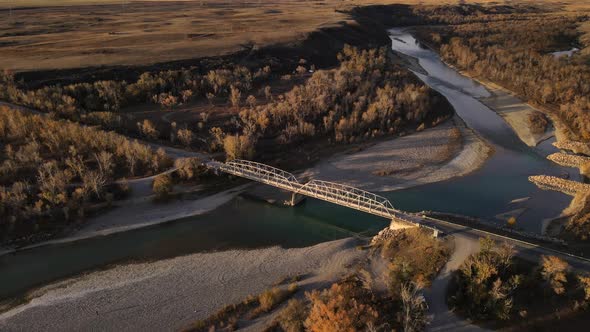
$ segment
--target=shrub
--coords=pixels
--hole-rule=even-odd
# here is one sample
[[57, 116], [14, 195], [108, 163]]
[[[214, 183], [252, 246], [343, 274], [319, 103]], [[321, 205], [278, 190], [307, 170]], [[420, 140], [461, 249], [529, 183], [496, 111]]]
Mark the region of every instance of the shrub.
[[278, 321], [282, 329], [286, 332], [304, 332], [304, 322], [307, 316], [308, 312], [308, 308], [302, 300], [293, 299], [288, 302], [286, 307], [279, 313], [278, 317]]
[[545, 132], [549, 123], [549, 122], [546, 116], [542, 113], [538, 111], [534, 111], [530, 113], [529, 112], [528, 118], [532, 132], [536, 134], [541, 134]]
[[277, 287], [273, 287], [272, 289], [267, 290], [260, 294], [258, 299], [260, 304], [259, 307], [262, 312], [268, 312], [273, 308], [280, 302], [284, 295], [284, 291]]

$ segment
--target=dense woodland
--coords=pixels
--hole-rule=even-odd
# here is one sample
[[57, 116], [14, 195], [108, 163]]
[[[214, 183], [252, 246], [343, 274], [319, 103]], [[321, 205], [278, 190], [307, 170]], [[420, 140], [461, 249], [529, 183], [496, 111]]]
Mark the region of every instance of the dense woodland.
[[316, 137], [328, 136], [333, 142], [352, 143], [388, 134], [399, 134], [406, 129], [421, 129], [438, 123], [451, 115], [450, 107], [444, 98], [423, 84], [410, 72], [393, 64], [386, 49], [361, 50], [347, 46], [339, 56], [340, 66], [335, 69], [317, 71], [304, 83], [264, 105], [246, 108], [240, 112], [240, 119], [233, 132], [223, 133], [218, 130], [212, 134], [219, 146], [223, 146], [229, 158], [251, 157], [257, 141], [263, 139], [286, 145], [303, 142]]
[[539, 328], [545, 329], [547, 321], [554, 321], [553, 325], [558, 325], [560, 320], [564, 320], [581, 315], [587, 315], [587, 310], [590, 306], [590, 275], [573, 273], [566, 261], [554, 256], [543, 256], [538, 266], [514, 257], [514, 248], [506, 244], [498, 248], [492, 239], [480, 239], [480, 251], [470, 256], [466, 260], [455, 274], [450, 293], [450, 303], [457, 312], [475, 321], [492, 323], [492, 330], [507, 326], [518, 329], [535, 330]]
[[[213, 151], [223, 148], [229, 158], [252, 157], [259, 139], [272, 140], [282, 144], [294, 144], [319, 136], [329, 136], [333, 142], [351, 143], [387, 134], [398, 134], [406, 129], [424, 128], [440, 122], [451, 113], [449, 104], [407, 71], [393, 64], [386, 49], [362, 50], [347, 46], [339, 56], [340, 66], [336, 69], [316, 71], [304, 84], [296, 86], [289, 92], [274, 97], [270, 87], [263, 85], [273, 73], [268, 65], [253, 72], [241, 66], [211, 70], [203, 75], [192, 69], [142, 74], [136, 82], [129, 84], [123, 81], [103, 81], [62, 86], [56, 85], [33, 90], [18, 88], [24, 84], [15, 81], [14, 76], [7, 72], [0, 76], [0, 98], [46, 112], [59, 117], [101, 126], [106, 129], [121, 129], [122, 109], [130, 105], [145, 103], [155, 103], [168, 110], [196, 99], [207, 99], [211, 102], [223, 98], [240, 114], [218, 127], [207, 128], [207, 114], [202, 114], [199, 128], [172, 125], [170, 139], [188, 147], [196, 141], [196, 131], [207, 132], [208, 147]], [[149, 140], [165, 138], [152, 121], [137, 122], [137, 134]], [[303, 61], [294, 71], [294, 75], [303, 75], [309, 70]], [[291, 75], [285, 75], [284, 79], [289, 80]]]
[[91, 204], [103, 201], [112, 201], [115, 195], [121, 194], [121, 189], [112, 182], [118, 179], [155, 174], [171, 166], [171, 162], [163, 150], [153, 151], [150, 147], [117, 134], [79, 125], [65, 120], [54, 120], [42, 115], [29, 115], [3, 107], [0, 111], [0, 144], [2, 148], [0, 154], [0, 234], [10, 237], [34, 233], [43, 228], [51, 228], [52, 223], [71, 220], [84, 215], [85, 208]]
[[194, 140], [194, 132], [187, 132], [185, 127], [179, 128], [172, 126], [170, 135], [165, 135], [157, 129], [157, 125], [148, 120], [135, 124], [134, 115], [125, 111], [126, 107], [145, 104], [156, 104], [164, 111], [172, 110], [178, 106], [200, 99], [214, 100], [221, 99], [229, 100], [231, 93], [246, 93], [267, 80], [271, 74], [270, 66], [265, 66], [254, 71], [240, 65], [232, 65], [226, 67], [209, 70], [203, 74], [196, 68], [169, 70], [158, 72], [145, 72], [134, 82], [109, 80], [65, 85], [52, 85], [34, 89], [26, 89], [26, 82], [16, 82], [13, 73], [5, 71], [0, 74], [0, 99], [51, 114], [56, 117], [75, 121], [91, 125], [98, 125], [107, 130], [114, 130], [127, 135], [139, 136], [147, 140], [169, 139], [189, 146]]
[[556, 58], [549, 52], [569, 49], [580, 44], [581, 33], [578, 28], [588, 18], [584, 15], [564, 15], [540, 13], [533, 13], [521, 8], [527, 14], [519, 15], [503, 13], [493, 15], [466, 9], [467, 16], [457, 15], [457, 10], [443, 7], [438, 9], [420, 9], [419, 14], [428, 16], [428, 21], [450, 23], [442, 27], [423, 29], [421, 35], [432, 45], [438, 48], [443, 59], [474, 74], [499, 83], [530, 101], [543, 105], [552, 110], [568, 125], [575, 135], [574, 139], [590, 140], [590, 100], [588, 96], [590, 92], [590, 67], [585, 54], [576, 54], [570, 58], [566, 57]]

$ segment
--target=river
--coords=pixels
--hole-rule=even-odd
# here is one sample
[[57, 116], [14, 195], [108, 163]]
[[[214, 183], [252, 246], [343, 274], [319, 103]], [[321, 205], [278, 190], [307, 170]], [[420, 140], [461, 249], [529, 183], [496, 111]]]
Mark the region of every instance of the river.
[[[36, 248], [0, 257], [0, 299], [19, 295], [27, 290], [50, 281], [112, 265], [136, 261], [155, 260], [197, 252], [235, 248], [251, 248], [278, 245], [285, 247], [301, 247], [350, 236], [354, 233], [373, 234], [387, 225], [388, 221], [356, 211], [311, 199], [294, 208], [272, 206], [265, 203], [238, 197], [225, 205], [206, 214], [143, 229], [69, 243]], [[510, 201], [521, 198], [531, 197], [525, 204], [528, 208], [518, 219], [518, 225], [528, 230], [539, 232], [543, 218], [555, 216], [569, 203], [569, 198], [563, 194], [539, 190], [527, 180], [527, 176], [539, 174], [558, 175], [568, 172], [575, 177], [575, 170], [558, 167], [545, 159], [545, 155], [553, 150], [547, 142], [542, 149], [532, 149], [522, 143], [503, 119], [475, 98], [489, 95], [484, 87], [458, 73], [444, 64], [434, 52], [422, 47], [409, 33], [397, 29], [392, 31], [392, 49], [418, 59], [428, 75], [417, 74], [424, 82], [444, 95], [467, 124], [494, 147], [495, 152], [482, 168], [466, 176], [446, 181], [393, 192], [380, 193], [390, 199], [396, 208], [410, 211], [431, 210], [464, 214], [493, 220], [495, 215], [516, 208]]]

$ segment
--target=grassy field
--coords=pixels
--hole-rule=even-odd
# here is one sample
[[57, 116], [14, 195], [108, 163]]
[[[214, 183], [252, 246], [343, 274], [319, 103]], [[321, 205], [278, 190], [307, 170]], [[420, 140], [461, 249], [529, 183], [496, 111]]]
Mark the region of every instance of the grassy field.
[[[163, 0], [141, 1], [123, 0], [0, 0], [0, 68], [16, 71], [30, 71], [108, 65], [139, 65], [231, 53], [247, 46], [257, 46], [301, 40], [310, 32], [323, 27], [335, 26], [352, 20], [341, 11], [360, 5], [400, 3], [413, 4], [457, 3], [457, 1], [379, 0], [335, 0], [313, 1], [287, 0], [187, 0], [183, 1]], [[590, 0], [562, 2], [545, 1], [576, 10], [589, 8]]]
[[[323, 2], [275, 1], [270, 4], [266, 1], [249, 3], [221, 1], [202, 2], [198, 1], [129, 2], [123, 5], [107, 0], [108, 5], [57, 6], [12, 10], [11, 14], [4, 11], [0, 26], [0, 62], [3, 68], [19, 71], [121, 64], [128, 65], [144, 64], [222, 54], [240, 50], [246, 45], [262, 45], [299, 39], [309, 32], [321, 27], [332, 26], [347, 19], [346, 15], [334, 11], [334, 7]], [[42, 4], [50, 1], [26, 1], [22, 4]], [[78, 3], [82, 0], [62, 1], [56, 3]]]
[[[287, 0], [261, 1], [196, 0], [178, 1], [167, 0], [153, 1], [109, 0], [0, 0], [0, 68], [16, 71], [30, 71], [108, 65], [141, 65], [176, 60], [225, 54], [239, 50], [246, 46], [257, 46], [301, 40], [310, 32], [323, 27], [335, 26], [352, 20], [343, 11], [359, 5], [394, 3], [441, 3], [441, 1], [392, 0], [335, 0], [313, 1]], [[582, 5], [590, 2], [583, 0]], [[452, 3], [458, 1], [442, 1]]]

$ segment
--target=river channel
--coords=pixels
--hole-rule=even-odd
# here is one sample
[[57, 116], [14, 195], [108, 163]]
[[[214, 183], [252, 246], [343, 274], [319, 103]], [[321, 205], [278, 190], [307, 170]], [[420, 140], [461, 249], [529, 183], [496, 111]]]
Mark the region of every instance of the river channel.
[[[210, 213], [143, 229], [69, 243], [41, 247], [0, 256], [0, 299], [19, 295], [27, 290], [50, 281], [116, 264], [138, 261], [155, 260], [203, 251], [221, 250], [231, 248], [253, 248], [277, 245], [285, 247], [301, 247], [350, 236], [354, 233], [373, 234], [387, 225], [389, 221], [345, 208], [311, 199], [294, 208], [272, 206], [265, 203], [238, 197]], [[527, 210], [518, 217], [518, 225], [526, 230], [540, 232], [542, 219], [555, 216], [569, 203], [570, 198], [563, 194], [540, 190], [526, 180], [528, 176], [540, 174], [577, 176], [575, 170], [557, 166], [546, 160], [545, 156], [551, 151], [550, 141], [543, 144], [543, 148], [530, 148], [520, 141], [512, 130], [501, 117], [478, 101], [477, 97], [489, 95], [484, 87], [461, 75], [441, 62], [437, 54], [421, 46], [410, 33], [395, 28], [391, 32], [393, 49], [417, 59], [428, 75], [416, 74], [427, 84], [445, 96], [468, 126], [494, 147], [494, 152], [482, 168], [466, 176], [436, 183], [393, 192], [380, 193], [390, 199], [396, 208], [409, 211], [433, 210], [474, 216], [497, 222], [495, 215], [523, 207], [509, 202], [517, 199], [528, 198], [524, 204]]]

